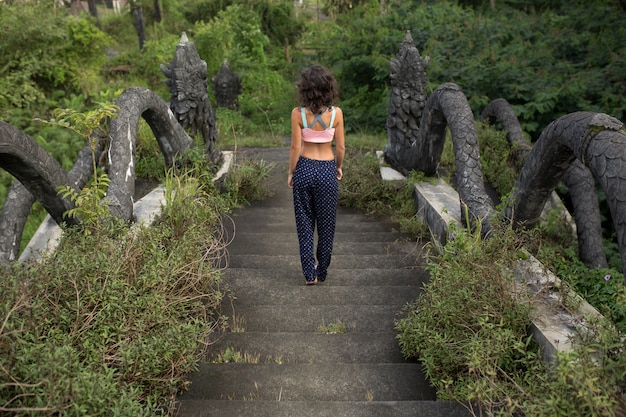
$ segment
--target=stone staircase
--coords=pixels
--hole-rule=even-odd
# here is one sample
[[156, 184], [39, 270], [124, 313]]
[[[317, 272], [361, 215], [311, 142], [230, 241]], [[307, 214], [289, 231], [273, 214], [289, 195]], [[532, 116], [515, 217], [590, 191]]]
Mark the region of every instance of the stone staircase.
[[326, 282], [313, 286], [306, 286], [301, 272], [291, 193], [286, 183], [289, 149], [281, 148], [242, 150], [236, 158], [257, 158], [276, 164], [269, 182], [274, 196], [233, 212], [228, 267], [224, 272], [223, 281], [233, 298], [226, 297], [223, 314], [229, 316], [230, 328], [226, 333], [212, 335], [207, 356], [192, 376], [190, 390], [179, 397], [179, 416], [332, 417], [408, 416], [435, 417], [458, 417], [471, 415], [462, 405], [447, 401], [437, 401], [435, 392], [429, 385], [418, 362], [404, 360], [395, 337], [394, 320], [405, 304], [415, 299], [428, 273], [423, 269], [422, 242], [409, 241], [398, 230], [398, 225], [384, 219], [367, 216], [345, 208], [339, 209], [333, 257]]

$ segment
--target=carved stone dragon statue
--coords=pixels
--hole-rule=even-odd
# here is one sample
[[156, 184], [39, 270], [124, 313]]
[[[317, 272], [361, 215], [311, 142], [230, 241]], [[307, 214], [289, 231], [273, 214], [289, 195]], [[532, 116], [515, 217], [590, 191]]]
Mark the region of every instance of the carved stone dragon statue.
[[[517, 117], [508, 103], [501, 99], [488, 104], [481, 118], [498, 120], [506, 131], [509, 142], [517, 145], [517, 159], [521, 170], [515, 185], [511, 206], [505, 208], [505, 214], [516, 227], [530, 228], [535, 226], [548, 199], [561, 180], [569, 187], [573, 201], [581, 259], [590, 267], [602, 267], [607, 265], [602, 249], [599, 209], [595, 189], [594, 176], [606, 194], [618, 239], [624, 272], [626, 272], [626, 166], [626, 131], [621, 121], [602, 113], [576, 112], [561, 117], [546, 127], [533, 147], [524, 141]], [[450, 131], [454, 150], [461, 210], [469, 214], [470, 226], [480, 225], [482, 236], [488, 235], [492, 215], [495, 211], [493, 203], [485, 191], [474, 118], [466, 98], [459, 86], [451, 83], [441, 85], [428, 98], [422, 110], [420, 119], [409, 121], [408, 117], [418, 117], [418, 112], [410, 111], [413, 97], [419, 97], [423, 94], [422, 83], [415, 81], [398, 84], [399, 77], [393, 75], [401, 68], [420, 68], [415, 62], [418, 56], [407, 36], [391, 66], [392, 85], [388, 126], [389, 144], [385, 148], [385, 160], [400, 172], [421, 171], [429, 175], [435, 174], [441, 157], [447, 127]], [[425, 74], [414, 72], [413, 77], [422, 77], [425, 84]], [[404, 106], [397, 96], [407, 100]], [[402, 116], [402, 123], [396, 122], [398, 115]]]
[[[205, 140], [205, 148], [208, 160], [217, 163], [221, 155], [214, 147], [217, 136], [214, 113], [208, 99], [206, 65], [199, 57], [195, 48], [183, 34], [173, 62], [163, 69], [170, 78], [166, 81], [173, 96], [169, 105], [153, 92], [145, 88], [133, 87], [126, 89], [116, 101], [118, 108], [117, 117], [111, 119], [109, 137], [92, 138], [97, 144], [95, 151], [96, 160], [100, 160], [100, 154], [106, 151], [105, 144], [109, 142], [108, 157], [108, 173], [110, 181], [107, 198], [112, 214], [128, 222], [133, 220], [133, 197], [135, 189], [135, 152], [138, 125], [141, 117], [148, 123], [159, 145], [167, 167], [172, 166], [176, 158], [193, 145], [194, 141], [184, 129], [191, 128], [191, 135], [200, 130]], [[66, 211], [73, 208], [73, 203], [57, 194], [59, 186], [70, 185], [78, 191], [85, 185], [92, 174], [91, 161], [91, 149], [88, 144], [80, 152], [75, 166], [68, 172], [29, 136], [8, 124], [0, 120], [0, 166], [10, 173], [15, 179], [0, 213], [0, 263], [16, 261], [25, 222], [34, 201], [39, 201], [57, 223], [74, 224], [76, 219], [64, 217]]]
[[170, 107], [179, 122], [185, 129], [190, 130], [190, 134], [193, 138], [197, 132], [201, 132], [205, 145], [205, 154], [208, 161], [217, 164], [221, 159], [221, 153], [214, 147], [218, 136], [215, 113], [211, 105], [208, 92], [208, 81], [207, 64], [200, 57], [193, 43], [188, 40], [187, 35], [183, 32], [172, 62], [165, 65], [160, 66], [162, 72], [168, 78], [165, 82], [171, 94]]

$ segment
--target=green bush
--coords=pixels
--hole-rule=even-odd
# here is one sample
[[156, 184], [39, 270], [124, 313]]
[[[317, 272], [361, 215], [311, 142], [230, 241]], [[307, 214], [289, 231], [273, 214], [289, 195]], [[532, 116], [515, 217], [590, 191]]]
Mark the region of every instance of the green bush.
[[[61, 415], [153, 415], [158, 408], [168, 409], [177, 391], [185, 387], [186, 376], [196, 366], [206, 334], [222, 324], [214, 310], [220, 304], [219, 275], [210, 262], [200, 261], [221, 255], [221, 243], [209, 244], [219, 223], [220, 213], [208, 209], [216, 198], [203, 193], [187, 199], [181, 191], [154, 227], [129, 232], [120, 238], [110, 238], [102, 234], [85, 235], [68, 230], [55, 253], [44, 261], [30, 266], [18, 266], [1, 281], [0, 304], [4, 325], [0, 334], [2, 373], [0, 388], [0, 400], [4, 411], [21, 408], [26, 412], [42, 406], [49, 413]], [[172, 212], [180, 219], [172, 225]]]
[[243, 93], [239, 99], [242, 114], [251, 121], [259, 132], [269, 133], [273, 136], [285, 136], [290, 135], [291, 129], [290, 118], [292, 109], [298, 104], [295, 99], [295, 88], [293, 83], [275, 71], [268, 69], [246, 71], [242, 72]]
[[274, 168], [275, 164], [268, 164], [264, 161], [246, 160], [240, 161], [234, 160], [236, 164], [231, 172], [226, 177], [223, 184], [223, 192], [228, 196], [234, 207], [246, 205], [255, 200], [259, 200], [269, 196], [269, 190], [266, 185], [266, 181], [270, 171]]
[[226, 182], [228, 194], [218, 194], [209, 174], [200, 164], [176, 174], [171, 170], [166, 179], [166, 204], [154, 225], [148, 228], [116, 229], [114, 234], [100, 228], [87, 235], [78, 229], [66, 229], [56, 252], [32, 265], [13, 264], [5, 268], [0, 290], [0, 412], [27, 415], [41, 413], [65, 416], [103, 415], [128, 416], [147, 416], [162, 413], [174, 415], [173, 401], [180, 390], [186, 389], [188, 375], [196, 366], [206, 346], [205, 339], [209, 333], [225, 325], [218, 310], [224, 293], [220, 288], [220, 273], [216, 266], [225, 255], [221, 219], [231, 208], [264, 196], [267, 191], [264, 181], [271, 166], [243, 161], [232, 169]]
[[360, 136], [352, 135], [347, 138], [348, 145], [343, 167], [344, 176], [339, 187], [339, 205], [357, 209], [368, 214], [376, 214], [389, 216], [399, 223], [402, 231], [415, 237], [428, 237], [427, 227], [416, 217], [413, 198], [413, 184], [422, 177], [417, 174], [411, 177], [402, 185], [394, 184], [383, 180], [380, 174], [380, 163], [376, 155], [370, 152], [351, 144], [351, 142], [359, 142]]
[[0, 24], [3, 28], [3, 35], [0, 41], [0, 50], [5, 51], [0, 57], [0, 117], [7, 120], [11, 108], [27, 108], [45, 103], [48, 95], [56, 89], [63, 89], [66, 93], [94, 93], [100, 86], [99, 67], [104, 61], [104, 48], [109, 41], [108, 37], [96, 27], [93, 21], [86, 16], [76, 17], [68, 16], [66, 9], [57, 7], [52, 1], [25, 3], [19, 2], [9, 5], [2, 5], [0, 16]]
[[509, 229], [493, 230], [488, 241], [457, 229], [455, 239], [442, 248], [440, 255], [433, 255], [428, 264], [430, 278], [418, 300], [407, 306], [404, 317], [396, 322], [399, 343], [405, 356], [417, 358], [423, 363], [429, 379], [437, 390], [438, 398], [470, 403], [481, 415], [498, 416], [522, 415], [545, 416], [613, 416], [621, 393], [621, 382], [626, 364], [620, 354], [624, 347], [618, 333], [607, 323], [588, 322], [591, 332], [575, 342], [571, 351], [559, 354], [554, 369], [543, 363], [541, 351], [528, 334], [532, 304], [514, 297], [512, 268], [526, 239]]
[[[321, 23], [320, 36], [307, 42], [316, 49], [322, 61], [336, 72], [342, 87], [344, 106], [353, 117], [350, 123], [371, 129], [385, 129], [387, 89], [389, 82], [389, 62], [397, 53], [407, 30], [411, 31], [415, 44], [421, 55], [432, 57], [427, 72], [431, 91], [447, 81], [457, 83], [464, 91], [475, 114], [479, 114], [490, 101], [503, 97], [513, 105], [526, 132], [534, 139], [551, 121], [564, 114], [581, 110], [604, 112], [619, 118], [624, 116], [623, 106], [619, 104], [623, 97], [625, 30], [618, 22], [623, 16], [621, 5], [614, 1], [605, 2], [592, 10], [584, 2], [570, 2], [538, 8], [511, 2], [499, 3], [495, 10], [476, 4], [476, 9], [461, 6], [453, 2], [428, 2], [406, 1], [381, 9], [379, 2], [369, 2], [338, 15], [336, 22]], [[606, 27], [616, 27], [615, 31], [607, 31]]]

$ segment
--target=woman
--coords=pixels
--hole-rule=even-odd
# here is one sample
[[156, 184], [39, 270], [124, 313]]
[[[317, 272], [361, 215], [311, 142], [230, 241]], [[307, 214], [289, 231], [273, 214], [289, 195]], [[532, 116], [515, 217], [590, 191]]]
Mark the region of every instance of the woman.
[[[292, 133], [288, 179], [288, 186], [293, 189], [294, 209], [298, 236], [302, 269], [307, 285], [313, 285], [325, 281], [332, 254], [338, 197], [338, 181], [343, 177], [342, 168], [345, 152], [344, 123], [342, 110], [334, 105], [338, 98], [338, 86], [335, 78], [329, 70], [320, 65], [314, 65], [302, 71], [298, 88], [300, 107], [294, 108], [291, 114], [291, 125]], [[314, 256], [314, 233], [317, 226], [318, 244]], [[333, 138], [335, 142], [335, 154], [332, 147]]]

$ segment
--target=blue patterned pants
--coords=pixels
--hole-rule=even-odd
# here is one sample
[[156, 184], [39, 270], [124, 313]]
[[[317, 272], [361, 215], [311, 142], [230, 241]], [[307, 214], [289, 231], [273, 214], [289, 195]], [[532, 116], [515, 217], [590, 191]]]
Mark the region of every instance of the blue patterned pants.
[[[318, 281], [325, 281], [327, 274], [327, 269], [330, 264], [333, 247], [338, 199], [338, 181], [336, 175], [336, 164], [334, 160], [316, 160], [300, 157], [295, 168], [292, 181], [295, 218], [303, 273], [306, 281], [311, 282], [317, 277]], [[316, 256], [314, 256], [314, 234], [316, 226], [318, 238]]]

